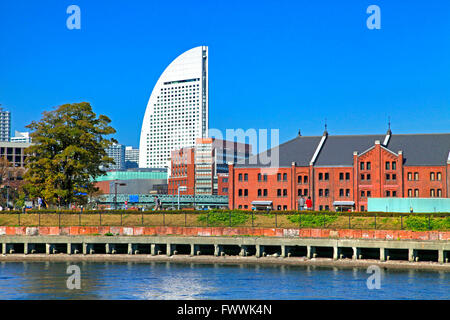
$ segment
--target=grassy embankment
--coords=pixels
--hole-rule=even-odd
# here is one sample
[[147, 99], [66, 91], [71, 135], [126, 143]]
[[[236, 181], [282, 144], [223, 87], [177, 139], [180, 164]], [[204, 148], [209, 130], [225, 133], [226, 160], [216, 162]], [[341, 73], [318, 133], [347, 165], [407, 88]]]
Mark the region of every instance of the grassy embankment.
[[332, 212], [328, 213], [320, 212], [302, 213], [301, 218], [297, 212], [290, 212], [252, 213], [248, 211], [240, 211], [236, 210], [228, 211], [212, 210], [210, 211], [193, 211], [141, 212], [133, 211], [101, 212], [87, 212], [83, 213], [66, 211], [60, 214], [43, 211], [39, 214], [35, 210], [25, 214], [9, 213], [0, 213], [0, 226], [115, 226], [181, 226], [194, 227], [221, 226], [226, 227], [230, 226], [235, 227], [298, 228], [363, 229], [394, 230], [412, 230], [416, 231], [435, 230], [450, 231], [450, 214], [392, 214], [380, 213], [376, 214], [372, 213], [361, 213], [343, 214]]

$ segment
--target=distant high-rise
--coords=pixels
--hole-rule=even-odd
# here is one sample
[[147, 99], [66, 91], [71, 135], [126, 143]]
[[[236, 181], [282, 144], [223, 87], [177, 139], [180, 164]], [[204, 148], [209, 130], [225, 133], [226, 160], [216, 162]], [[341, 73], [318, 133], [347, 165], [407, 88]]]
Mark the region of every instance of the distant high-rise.
[[4, 108], [0, 108], [0, 141], [7, 142], [9, 142], [11, 137], [11, 113], [8, 111], [2, 109]]
[[131, 146], [126, 146], [125, 151], [125, 167], [126, 169], [137, 168], [139, 167], [139, 149], [136, 149]]
[[110, 146], [110, 147], [106, 149], [108, 156], [114, 159], [115, 164], [108, 167], [107, 170], [124, 170], [125, 168], [125, 146], [120, 144], [115, 144], [115, 143]]
[[11, 142], [20, 143], [31, 143], [32, 139], [29, 132], [23, 132], [15, 131], [15, 136], [10, 139]]
[[172, 62], [165, 70], [154, 87], [147, 106], [142, 125], [139, 152], [139, 168], [161, 168], [170, 166], [169, 160], [171, 151], [185, 147], [194, 146], [196, 138], [206, 138], [208, 134], [208, 46], [199, 46], [183, 53]]

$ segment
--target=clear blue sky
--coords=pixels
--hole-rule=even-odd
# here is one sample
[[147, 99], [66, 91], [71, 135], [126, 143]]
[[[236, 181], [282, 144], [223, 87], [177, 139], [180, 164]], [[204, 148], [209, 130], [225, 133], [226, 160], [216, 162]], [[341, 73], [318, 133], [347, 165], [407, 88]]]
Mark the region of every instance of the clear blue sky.
[[[413, 133], [450, 132], [450, 0], [399, 1], [363, 0], [343, 1], [208, 1], [204, 0], [176, 1], [107, 1], [85, 0], [22, 1], [2, 0], [0, 4], [0, 103], [13, 113], [13, 130], [24, 130], [25, 125], [40, 118], [42, 112], [64, 103], [87, 101], [92, 104], [95, 112], [108, 115], [118, 132], [116, 138], [123, 144], [138, 146], [142, 119], [152, 88], [167, 65], [182, 52], [199, 45], [209, 45], [210, 105], [210, 127], [224, 130], [228, 128], [279, 128], [281, 142], [294, 137], [300, 127], [304, 135], [321, 135], [326, 117], [330, 134], [385, 133], [390, 115], [393, 133]], [[66, 25], [66, 9], [71, 3], [81, 7], [81, 30], [67, 30]], [[371, 3], [381, 7], [381, 30], [369, 30], [366, 26], [366, 9]]]

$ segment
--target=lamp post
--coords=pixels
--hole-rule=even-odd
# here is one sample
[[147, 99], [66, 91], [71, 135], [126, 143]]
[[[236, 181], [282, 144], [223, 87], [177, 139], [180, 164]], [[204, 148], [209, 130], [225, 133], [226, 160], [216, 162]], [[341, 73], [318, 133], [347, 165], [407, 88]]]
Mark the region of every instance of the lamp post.
[[114, 181], [115, 191], [114, 206], [115, 210], [117, 210], [117, 188], [118, 184], [120, 186], [126, 186], [126, 183], [121, 183], [117, 182], [117, 180]]
[[178, 186], [178, 210], [180, 210], [180, 191], [184, 192], [187, 191], [187, 187], [185, 186]]
[[[8, 211], [9, 207], [9, 190], [10, 186], [8, 184], [6, 187], [5, 185], [6, 191], [7, 194], [5, 195], [7, 196], [6, 199], [6, 208]], [[9, 184], [9, 180], [8, 183]]]

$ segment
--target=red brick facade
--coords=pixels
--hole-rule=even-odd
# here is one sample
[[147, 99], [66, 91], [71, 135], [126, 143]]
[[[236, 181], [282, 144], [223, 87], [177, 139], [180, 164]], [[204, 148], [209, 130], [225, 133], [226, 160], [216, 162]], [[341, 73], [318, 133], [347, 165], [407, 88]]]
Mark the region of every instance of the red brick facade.
[[334, 210], [333, 201], [354, 201], [354, 210], [361, 211], [367, 210], [367, 197], [419, 197], [423, 198], [438, 197], [449, 197], [450, 174], [450, 163], [444, 163], [440, 166], [410, 166], [404, 165], [404, 156], [401, 150], [392, 151], [381, 145], [379, 141], [375, 141], [374, 145], [363, 153], [353, 152], [353, 165], [345, 166], [298, 166], [294, 163], [289, 167], [270, 168], [260, 167], [242, 167], [229, 164], [229, 209], [252, 209], [251, 202], [257, 200], [272, 201], [274, 210], [297, 210], [299, 196], [311, 197], [314, 210]]
[[178, 150], [171, 152], [171, 175], [168, 181], [168, 194], [174, 195], [178, 194], [178, 186], [187, 186], [187, 191], [181, 192], [180, 191], [180, 195], [184, 194], [187, 195], [194, 195], [195, 177], [194, 152], [194, 148], [186, 148]]
[[228, 183], [229, 178], [227, 173], [219, 173], [217, 179], [218, 186], [217, 190], [217, 194], [220, 195], [228, 195], [228, 191], [229, 181]]

